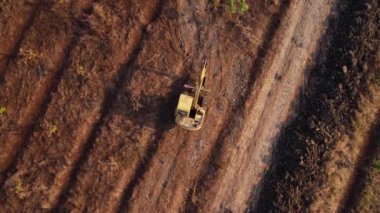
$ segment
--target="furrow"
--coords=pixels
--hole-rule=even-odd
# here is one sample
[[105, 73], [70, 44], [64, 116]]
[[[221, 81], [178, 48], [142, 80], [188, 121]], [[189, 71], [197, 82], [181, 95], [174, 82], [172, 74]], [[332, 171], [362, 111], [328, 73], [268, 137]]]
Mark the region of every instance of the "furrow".
[[[310, 209], [312, 211], [323, 211], [338, 212], [342, 207], [349, 188], [355, 183], [351, 182], [354, 178], [355, 170], [359, 169], [359, 165], [360, 156], [364, 157], [363, 152], [370, 141], [371, 130], [376, 124], [380, 110], [380, 96], [379, 89], [372, 88], [370, 90], [371, 98], [367, 98], [363, 97], [361, 105], [361, 112], [357, 114], [358, 119], [355, 123], [358, 128], [354, 131], [352, 136], [343, 136], [332, 149], [327, 161], [324, 165], [324, 171], [326, 171], [326, 177], [315, 192], [315, 199], [311, 202]], [[326, 199], [327, 196], [330, 199]]]
[[[73, 39], [73, 26], [69, 17], [69, 5], [55, 5], [47, 11], [42, 11], [38, 13], [31, 27], [25, 35], [25, 38], [20, 45], [20, 50], [16, 57], [10, 62], [8, 70], [4, 78], [4, 82], [0, 89], [0, 105], [6, 109], [5, 113], [0, 119], [0, 172], [3, 174], [9, 167], [29, 130], [41, 111], [41, 107], [46, 100], [51, 90], [54, 86], [53, 82], [62, 66]], [[53, 19], [57, 21], [53, 23], [49, 21]]]
[[[51, 101], [48, 106], [45, 114], [40, 119], [32, 133], [24, 152], [18, 157], [14, 170], [10, 174], [4, 186], [7, 196], [4, 203], [10, 210], [15, 199], [22, 203], [20, 211], [34, 211], [53, 208], [56, 204], [62, 191], [67, 183], [72, 172], [93, 129], [99, 118], [107, 93], [114, 88], [114, 83], [121, 73], [123, 64], [128, 61], [141, 38], [144, 29], [149, 22], [157, 1], [151, 1], [145, 4], [132, 1], [119, 1], [115, 2], [99, 1], [92, 6], [83, 10], [88, 16], [84, 21], [79, 20], [79, 24], [84, 30], [77, 44], [73, 48], [70, 61], [62, 76], [56, 91], [52, 95]], [[21, 199], [15, 190], [17, 180], [23, 184], [25, 196]], [[119, 24], [118, 28], [112, 27]]]
[[17, 0], [13, 1], [4, 1], [0, 2], [0, 45], [0, 84], [1, 86], [7, 67], [8, 61], [12, 58], [17, 54], [17, 50], [20, 43], [25, 36], [25, 34], [31, 26], [36, 14], [38, 8], [38, 4], [29, 4], [22, 0]]
[[368, 144], [363, 151], [360, 156], [359, 163], [356, 164], [355, 171], [353, 175], [352, 184], [346, 192], [345, 197], [342, 201], [339, 211], [342, 212], [358, 212], [362, 211], [367, 212], [375, 211], [380, 208], [379, 198], [380, 174], [378, 166], [380, 157], [380, 110], [377, 116], [378, 120], [371, 130], [369, 139]]

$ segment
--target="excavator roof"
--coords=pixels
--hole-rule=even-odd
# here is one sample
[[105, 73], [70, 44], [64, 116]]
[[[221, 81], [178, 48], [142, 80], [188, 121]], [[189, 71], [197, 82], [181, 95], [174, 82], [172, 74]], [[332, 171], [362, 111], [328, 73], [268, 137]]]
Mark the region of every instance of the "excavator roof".
[[177, 108], [177, 110], [187, 112], [185, 113], [189, 114], [192, 106], [193, 98], [194, 97], [185, 94], [181, 94], [179, 100]]

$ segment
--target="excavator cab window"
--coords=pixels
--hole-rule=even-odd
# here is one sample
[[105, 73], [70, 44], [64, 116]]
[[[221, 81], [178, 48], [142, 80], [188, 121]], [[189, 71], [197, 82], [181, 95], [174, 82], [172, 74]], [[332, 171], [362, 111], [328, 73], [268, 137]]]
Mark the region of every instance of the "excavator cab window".
[[191, 109], [190, 112], [189, 117], [194, 118], [195, 118], [195, 116], [197, 111], [194, 107], [194, 109]]

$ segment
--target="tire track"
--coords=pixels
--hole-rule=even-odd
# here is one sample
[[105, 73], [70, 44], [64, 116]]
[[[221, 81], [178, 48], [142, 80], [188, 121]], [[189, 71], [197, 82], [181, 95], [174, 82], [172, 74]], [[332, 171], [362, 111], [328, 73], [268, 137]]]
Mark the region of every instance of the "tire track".
[[[35, 21], [25, 35], [27, 36], [20, 45], [20, 52], [16, 58], [9, 64], [9, 72], [5, 76], [5, 81], [0, 90], [0, 105], [6, 108], [6, 114], [0, 118], [1, 125], [0, 128], [0, 171], [3, 176], [8, 168], [22, 143], [29, 130], [41, 112], [41, 107], [46, 100], [49, 92], [54, 86], [53, 82], [55, 78], [59, 77], [59, 73], [62, 67], [73, 40], [73, 32], [70, 21], [65, 17], [69, 15], [69, 8], [61, 5], [52, 7], [49, 11], [42, 11], [36, 15]], [[57, 20], [54, 24], [49, 21], [53, 19]]]
[[4, 80], [4, 76], [6, 71], [9, 59], [15, 56], [21, 42], [25, 34], [29, 29], [32, 24], [36, 14], [36, 12], [39, 8], [37, 4], [28, 5], [25, 1], [19, 0], [14, 1], [0, 2], [0, 43], [2, 44], [0, 47], [0, 86]]
[[[52, 96], [52, 100], [44, 117], [40, 119], [39, 125], [33, 133], [25, 150], [18, 160], [15, 170], [6, 182], [11, 183], [18, 177], [21, 179], [26, 192], [24, 199], [20, 201], [23, 206], [18, 206], [24, 211], [50, 209], [54, 207], [67, 182], [98, 119], [104, 102], [107, 91], [113, 88], [114, 82], [123, 63], [129, 59], [142, 35], [142, 30], [149, 22], [149, 14], [153, 13], [155, 0], [145, 5], [131, 1], [127, 2], [110, 2], [100, 1], [94, 5], [87, 23], [82, 23], [87, 29], [87, 33], [83, 35], [77, 45], [73, 50], [72, 61], [63, 75], [57, 90]], [[11, 184], [5, 187], [6, 192], [14, 195]], [[11, 202], [9, 194], [6, 203]], [[120, 25], [117, 29], [111, 27], [115, 25]], [[128, 3], [135, 6], [129, 8]]]
[[[242, 114], [231, 121], [231, 129], [227, 128], [227, 133], [222, 133], [220, 140], [220, 145], [214, 152], [215, 159], [211, 162], [210, 167], [216, 167], [216, 171], [206, 172], [201, 181], [201, 186], [197, 194], [200, 198], [199, 208], [201, 211], [208, 210], [217, 211], [228, 210], [240, 212], [248, 208], [247, 203], [251, 197], [254, 203], [260, 181], [269, 159], [272, 145], [286, 120], [291, 108], [291, 103], [295, 100], [299, 88], [303, 82], [303, 72], [306, 67], [308, 58], [316, 47], [317, 41], [323, 32], [324, 22], [329, 13], [333, 2], [314, 3], [307, 1], [291, 1], [289, 6], [284, 12], [284, 16], [270, 47], [261, 68], [263, 75], [259, 76], [245, 102]], [[292, 60], [285, 60], [285, 58], [292, 58]], [[319, 24], [309, 24], [317, 22]], [[235, 131], [240, 133], [232, 133]]]
[[[221, 118], [217, 119], [207, 120], [205, 125], [200, 132], [194, 132], [188, 133], [184, 138], [177, 135], [183, 135], [185, 131], [178, 128], [173, 132], [164, 133], [164, 138], [160, 141], [157, 153], [153, 157], [139, 185], [138, 184], [128, 205], [122, 208], [128, 212], [172, 211], [176, 212], [184, 209], [184, 204], [190, 189], [194, 186], [197, 178], [199, 174], [206, 162], [219, 134], [223, 130], [223, 125], [240, 102], [240, 97], [235, 95], [230, 95], [239, 91], [249, 90], [249, 81], [242, 81], [246, 75], [257, 75], [256, 70], [250, 67], [252, 58], [262, 58], [259, 49], [260, 44], [252, 41], [261, 40], [266, 37], [267, 31], [272, 31], [270, 21], [275, 16], [279, 8], [267, 12], [266, 4], [262, 2], [261, 4], [255, 4], [255, 8], [251, 8], [253, 14], [260, 10], [262, 15], [257, 15], [253, 19], [243, 20], [245, 25], [255, 26], [250, 36], [256, 39], [245, 37], [232, 41], [225, 38], [236, 37], [227, 33], [223, 38], [224, 32], [234, 32], [239, 33], [243, 30], [248, 29], [241, 29], [241, 23], [237, 23], [234, 29], [229, 29], [229, 25], [223, 27], [219, 26], [223, 21], [215, 25], [207, 24], [205, 35], [201, 36], [211, 44], [206, 46], [221, 46], [215, 50], [211, 49], [210, 67], [208, 76], [212, 76], [206, 85], [210, 82], [213, 84], [208, 86], [216, 98], [211, 100], [208, 113], [208, 118]], [[235, 48], [239, 49], [240, 45], [248, 46], [248, 52], [244, 52], [240, 49], [241, 54], [237, 55]], [[242, 76], [231, 76], [231, 73], [240, 73]], [[236, 61], [240, 64], [225, 63], [228, 61]], [[238, 88], [229, 88], [225, 85], [234, 85]], [[215, 34], [214, 29], [220, 29], [220, 33]], [[265, 43], [260, 46], [265, 49]], [[204, 20], [200, 15], [199, 19]], [[219, 37], [223, 37], [219, 42]], [[229, 56], [229, 52], [234, 53]], [[220, 58], [217, 62], [218, 54]], [[263, 23], [258, 26], [257, 23]], [[223, 50], [223, 54], [219, 53]], [[213, 66], [219, 64], [221, 66]], [[237, 69], [246, 71], [238, 71]]]

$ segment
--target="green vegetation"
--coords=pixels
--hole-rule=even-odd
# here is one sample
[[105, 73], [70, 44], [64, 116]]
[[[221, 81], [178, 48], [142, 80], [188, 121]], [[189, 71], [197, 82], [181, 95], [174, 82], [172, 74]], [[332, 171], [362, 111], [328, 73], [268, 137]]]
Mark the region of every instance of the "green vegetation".
[[375, 160], [374, 165], [375, 169], [377, 173], [380, 173], [380, 160]]
[[[240, 13], [244, 13], [248, 11], [249, 10], [249, 6], [246, 0], [239, 0], [239, 11]], [[231, 14], [232, 14], [236, 13], [236, 9], [237, 9], [235, 2], [238, 0], [227, 0], [228, 10]], [[218, 1], [214, 0], [210, 0], [211, 7], [214, 9], [218, 7], [223, 4]]]
[[[375, 86], [380, 87], [380, 72], [374, 72], [374, 80]], [[378, 64], [380, 64], [380, 50], [378, 50], [376, 54], [374, 54], [375, 59], [375, 63]]]
[[210, 0], [210, 3], [213, 8], [215, 7], [215, 0]]
[[7, 110], [6, 107], [2, 106], [0, 106], [0, 117], [2, 117], [4, 113], [6, 113]]
[[25, 194], [22, 183], [20, 179], [17, 179], [15, 189], [16, 195], [17, 195], [19, 199], [23, 199], [25, 198]]
[[231, 13], [235, 13], [235, 0], [226, 0], [228, 1], [229, 11]]
[[380, 78], [375, 78], [374, 82], [375, 80], [375, 86], [380, 86]]
[[380, 86], [380, 73], [378, 72], [375, 73], [374, 82], [376, 86]]
[[249, 6], [246, 1], [247, 0], [240, 0], [240, 5], [239, 9], [241, 13], [243, 13], [249, 10]]
[[[239, 11], [240, 13], [244, 13], [248, 11], [249, 10], [249, 6], [246, 1], [247, 0], [239, 0]], [[229, 12], [232, 13], [232, 14], [236, 12], [235, 1], [237, 0], [227, 0], [229, 8]]]

